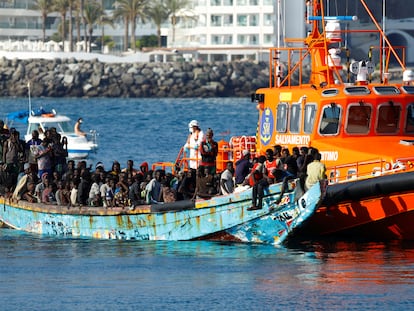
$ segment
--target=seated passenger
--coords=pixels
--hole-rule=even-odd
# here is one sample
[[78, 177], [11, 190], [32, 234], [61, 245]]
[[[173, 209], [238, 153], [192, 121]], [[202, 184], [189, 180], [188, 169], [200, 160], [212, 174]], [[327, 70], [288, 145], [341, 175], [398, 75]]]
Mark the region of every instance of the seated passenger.
[[42, 193], [42, 195], [41, 202], [47, 204], [56, 204], [55, 194], [53, 184], [47, 182], [47, 186]]
[[91, 177], [91, 181], [92, 183], [89, 191], [88, 200], [88, 205], [91, 206], [101, 206], [102, 204], [102, 202], [100, 192], [99, 179], [99, 175], [92, 175]]
[[214, 176], [210, 173], [211, 171], [210, 167], [199, 166], [197, 170], [196, 187], [194, 194], [193, 199], [196, 199], [197, 197], [206, 199], [210, 198], [218, 192], [216, 190]]
[[38, 202], [41, 202], [42, 200], [42, 195], [43, 191], [47, 188], [49, 184], [49, 180], [48, 177], [49, 177], [48, 173], [43, 173], [41, 177], [41, 179], [40, 183], [37, 184], [35, 188], [35, 195], [37, 198]]
[[240, 159], [236, 162], [235, 177], [235, 183], [238, 187], [238, 185], [243, 185], [244, 182], [246, 178], [249, 174], [252, 166], [250, 162], [250, 154], [248, 150], [243, 150], [242, 154], [242, 158]]
[[185, 175], [182, 180], [179, 187], [178, 188], [178, 193], [181, 194], [181, 195], [184, 200], [188, 200], [193, 199], [196, 187], [196, 170], [194, 170], [190, 169]]
[[234, 188], [233, 174], [234, 170], [233, 166], [233, 162], [229, 161], [226, 165], [226, 169], [221, 173], [220, 180], [220, 186], [221, 194], [225, 195], [233, 192]]
[[21, 199], [27, 201], [31, 203], [37, 203], [39, 202], [36, 196], [35, 195], [35, 183], [30, 181], [26, 184], [25, 191], [22, 193], [21, 198]]
[[141, 184], [143, 180], [143, 175], [139, 174], [137, 174], [132, 177], [133, 178], [133, 182], [129, 190], [129, 194], [128, 194], [130, 202], [130, 210], [134, 210], [136, 206], [140, 205], [145, 204], [145, 199], [144, 201], [141, 195], [142, 190], [141, 188]]
[[56, 201], [57, 205], [62, 206], [70, 206], [70, 189], [68, 190], [65, 182], [59, 181], [57, 184], [57, 190], [55, 194]]
[[166, 176], [162, 179], [161, 183], [161, 187], [160, 196], [158, 201], [161, 202], [168, 203], [175, 202], [176, 200], [176, 192], [171, 186], [171, 178], [170, 178], [167, 176]]
[[161, 170], [155, 170], [153, 176], [151, 180], [146, 186], [145, 191], [146, 189], [146, 203], [149, 204], [154, 203], [158, 203], [159, 198], [161, 189], [161, 185], [160, 181], [164, 174]]
[[80, 129], [82, 122], [83, 124], [83, 119], [81, 118], [79, 118], [76, 122], [74, 126], [74, 133], [79, 136], [86, 136], [86, 133], [81, 130], [81, 127]]

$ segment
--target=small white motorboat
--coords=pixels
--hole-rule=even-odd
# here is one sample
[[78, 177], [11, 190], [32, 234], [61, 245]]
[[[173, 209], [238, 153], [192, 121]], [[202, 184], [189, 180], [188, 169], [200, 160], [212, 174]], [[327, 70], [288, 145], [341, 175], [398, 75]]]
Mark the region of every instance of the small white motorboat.
[[84, 136], [77, 135], [74, 130], [74, 125], [71, 119], [67, 116], [58, 114], [54, 109], [50, 111], [46, 111], [41, 108], [39, 109], [30, 111], [30, 116], [28, 111], [21, 111], [9, 113], [7, 117], [8, 121], [18, 121], [27, 123], [27, 130], [24, 136], [25, 141], [32, 139], [32, 133], [35, 129], [39, 132], [41, 140], [43, 138], [43, 134], [47, 129], [56, 128], [56, 131], [63, 137], [67, 137], [68, 147], [68, 158], [73, 159], [85, 159], [92, 153], [96, 152], [98, 147], [97, 138], [97, 131], [92, 130]]

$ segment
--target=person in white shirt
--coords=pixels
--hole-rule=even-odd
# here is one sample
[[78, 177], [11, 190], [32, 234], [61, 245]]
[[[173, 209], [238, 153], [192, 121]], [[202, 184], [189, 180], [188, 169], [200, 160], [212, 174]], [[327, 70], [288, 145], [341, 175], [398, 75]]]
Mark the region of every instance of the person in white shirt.
[[201, 129], [197, 120], [192, 120], [189, 124], [189, 129], [190, 133], [188, 137], [187, 141], [184, 147], [187, 152], [188, 150], [188, 156], [190, 159], [188, 162], [189, 168], [193, 169], [197, 169], [199, 165], [199, 162], [201, 158], [199, 151], [199, 147], [201, 143], [204, 139], [204, 133]]
[[232, 193], [234, 191], [234, 187], [233, 172], [234, 174], [233, 162], [229, 161], [226, 165], [226, 169], [221, 173], [220, 180], [220, 185], [221, 193], [224, 195]]

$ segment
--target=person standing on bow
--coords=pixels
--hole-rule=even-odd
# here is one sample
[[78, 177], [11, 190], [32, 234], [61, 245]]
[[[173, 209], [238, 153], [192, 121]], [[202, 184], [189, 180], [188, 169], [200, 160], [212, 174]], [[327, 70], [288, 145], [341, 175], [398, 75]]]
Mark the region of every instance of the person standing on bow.
[[213, 130], [209, 127], [206, 132], [206, 139], [201, 142], [199, 150], [201, 155], [201, 161], [200, 166], [202, 166], [208, 169], [210, 174], [215, 175], [216, 171], [216, 159], [218, 152], [218, 144], [213, 139]]
[[199, 122], [196, 120], [192, 120], [188, 125], [190, 133], [188, 137], [187, 141], [184, 147], [187, 152], [187, 154], [189, 158], [188, 165], [190, 169], [194, 169], [195, 170], [198, 168], [200, 159], [199, 146], [200, 148], [201, 142], [205, 139], [204, 134], [199, 125]]

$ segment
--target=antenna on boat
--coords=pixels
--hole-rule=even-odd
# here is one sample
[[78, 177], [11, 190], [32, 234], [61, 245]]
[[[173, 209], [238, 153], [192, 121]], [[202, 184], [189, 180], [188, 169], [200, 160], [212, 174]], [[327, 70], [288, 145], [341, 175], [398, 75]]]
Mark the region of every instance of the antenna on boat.
[[281, 66], [280, 62], [281, 60], [280, 41], [280, 34], [281, 18], [280, 13], [281, 15], [281, 0], [278, 0], [277, 13], [277, 56], [276, 54], [277, 59], [276, 76], [277, 79], [276, 84], [278, 88], [280, 86], [281, 78]]
[[[382, 49], [383, 47], [382, 56], [382, 70], [381, 81], [384, 81], [386, 69], [386, 53], [385, 48], [386, 50], [385, 44], [386, 44], [384, 36], [382, 36]], [[385, 30], [386, 22], [386, 18], [385, 14], [386, 8], [386, 0], [383, 0], [382, 7], [382, 28], [384, 33], [386, 33], [386, 28]]]
[[31, 109], [32, 111], [31, 106], [31, 89], [30, 80], [27, 85], [28, 87], [28, 94], [29, 110], [29, 117], [31, 114]]

